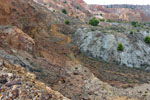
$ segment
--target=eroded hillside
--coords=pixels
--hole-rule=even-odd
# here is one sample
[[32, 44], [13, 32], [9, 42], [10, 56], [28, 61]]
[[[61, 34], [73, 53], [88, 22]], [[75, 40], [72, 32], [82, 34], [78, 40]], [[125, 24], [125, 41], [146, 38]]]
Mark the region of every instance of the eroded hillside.
[[131, 4], [131, 8], [130, 5], [104, 5], [106, 6], [100, 5], [89, 5], [90, 12], [97, 16], [100, 16], [102, 13], [102, 17], [106, 18], [104, 19], [109, 19], [117, 21], [136, 21], [145, 22], [150, 21], [150, 17], [148, 12], [149, 6], [146, 8], [146, 5], [143, 5], [143, 7], [141, 6], [137, 6], [139, 5], [135, 6], [133, 4], [133, 8]]
[[[0, 64], [0, 100], [14, 99], [19, 100], [23, 99], [26, 100], [52, 100], [117, 100], [149, 100], [150, 96], [150, 85], [146, 83], [150, 77], [146, 78], [146, 82], [140, 81], [142, 77], [138, 80], [143, 83], [139, 87], [139, 83], [132, 85], [132, 87], [129, 86], [117, 88], [110, 84], [109, 80], [106, 75], [106, 73], [102, 74], [97, 73], [97, 68], [93, 69], [93, 66], [99, 67], [95, 63], [101, 64], [97, 59], [92, 65], [93, 60], [86, 61], [89, 59], [83, 55], [80, 50], [80, 46], [74, 44], [75, 35], [77, 34], [77, 30], [82, 27], [90, 27], [86, 23], [91, 15], [88, 10], [86, 3], [81, 0], [71, 0], [65, 1], [53, 0], [40, 0], [36, 1], [30, 0], [1, 0], [0, 3]], [[67, 19], [70, 23], [68, 24], [64, 23]], [[106, 77], [103, 81], [101, 81], [102, 77]], [[125, 84], [120, 81], [122, 79], [119, 79], [120, 84]], [[118, 74], [122, 73], [119, 69]], [[145, 76], [148, 73], [143, 72]], [[76, 41], [80, 42], [80, 38]], [[106, 63], [102, 66], [105, 67]], [[85, 33], [83, 31], [81, 35]], [[136, 77], [136, 74], [132, 75]], [[81, 40], [84, 42], [85, 39]], [[131, 77], [127, 76], [126, 78]], [[107, 65], [110, 66], [111, 64]]]

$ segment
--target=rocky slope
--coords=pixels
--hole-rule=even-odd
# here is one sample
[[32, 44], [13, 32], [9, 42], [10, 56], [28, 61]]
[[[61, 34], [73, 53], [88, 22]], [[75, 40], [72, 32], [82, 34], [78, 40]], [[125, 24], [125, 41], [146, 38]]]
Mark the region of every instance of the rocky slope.
[[49, 87], [47, 86], [43, 83], [36, 80], [36, 76], [35, 75], [28, 72], [23, 68], [21, 67], [23, 66], [13, 65], [9, 64], [8, 62], [2, 59], [1, 58], [0, 64], [1, 62], [0, 69], [0, 100], [22, 100], [20, 99], [29, 100], [34, 100], [32, 99], [39, 100], [71, 100], [64, 97], [63, 96], [63, 95], [56, 91], [54, 91]]
[[150, 10], [150, 5], [131, 5], [125, 4], [121, 5], [117, 4], [119, 5], [107, 5], [104, 7], [109, 8], [127, 8], [140, 10], [143, 11], [148, 17], [150, 15], [149, 8]]
[[117, 21], [138, 21], [143, 22], [143, 21], [145, 22], [150, 21], [150, 17], [146, 15], [148, 15], [148, 13], [146, 13], [147, 9], [142, 9], [141, 7], [141, 9], [137, 7], [137, 9], [133, 9], [125, 7], [120, 6], [122, 7], [120, 7], [118, 4], [119, 7], [115, 7], [118, 5], [114, 6], [116, 5], [113, 6], [113, 5], [108, 6], [110, 5], [107, 6], [95, 5], [89, 5], [90, 12], [91, 12], [96, 15], [98, 14], [102, 14], [105, 19], [109, 19]]
[[[41, 100], [102, 100], [144, 100], [142, 99], [149, 100], [149, 84], [142, 84], [141, 86], [137, 86], [125, 89], [121, 87], [119, 88], [114, 87], [100, 80], [100, 78], [95, 75], [94, 71], [93, 71], [84, 65], [93, 66], [88, 62], [84, 63], [77, 57], [80, 53], [79, 47], [73, 44], [72, 43], [72, 35], [78, 28], [82, 27], [86, 27], [85, 21], [89, 18], [85, 15], [89, 13], [86, 10], [85, 4], [82, 0], [76, 1], [76, 5], [71, 4], [75, 1], [74, 0], [66, 1], [68, 2], [54, 0], [57, 2], [50, 0], [39, 1], [27, 0], [1, 0], [0, 3], [0, 59], [0, 100], [14, 99], [18, 100], [23, 99], [28, 100], [32, 99]], [[60, 11], [65, 8], [69, 13], [65, 14]], [[63, 21], [68, 20], [70, 21], [70, 25], [66, 25]], [[76, 6], [82, 7], [82, 10], [75, 10]], [[81, 12], [79, 18], [75, 18], [76, 14]], [[70, 11], [71, 11], [75, 14], [71, 15]], [[73, 10], [70, 10], [70, 6]], [[100, 77], [106, 77], [105, 75]], [[83, 57], [84, 59], [87, 57]]]
[[[43, 50], [35, 49], [41, 51], [40, 56], [34, 55], [32, 54], [34, 50], [35, 41], [28, 36], [28, 35], [17, 28], [15, 27], [5, 26], [1, 26], [1, 38], [2, 42], [1, 43], [0, 55], [2, 60], [1, 61], [1, 77], [2, 77], [0, 81], [1, 83], [1, 99], [14, 98], [18, 100], [25, 98], [26, 99], [49, 100], [50, 98], [56, 100], [68, 100], [67, 98], [63, 97], [60, 93], [64, 95], [72, 100], [88, 100], [101, 99], [106, 98], [104, 99], [108, 100], [112, 98], [127, 98], [122, 95], [121, 93], [119, 97], [116, 96], [119, 96], [114, 93], [118, 91], [119, 90], [117, 90], [106, 83], [104, 83], [94, 76], [89, 69], [85, 67], [75, 58], [71, 52], [67, 51], [66, 47], [64, 45], [64, 51], [57, 51], [59, 50], [63, 50], [59, 43], [55, 44], [49, 42], [50, 45], [45, 50], [41, 48]], [[44, 82], [51, 87], [54, 91], [49, 88], [49, 87], [38, 81], [36, 79], [37, 79]], [[15, 38], [15, 42], [9, 42], [13, 40], [14, 40]], [[27, 71], [34, 73], [34, 74], [28, 73]], [[5, 37], [10, 37], [10, 39], [8, 39]], [[35, 80], [35, 75], [33, 74], [37, 75]], [[31, 91], [29, 92], [26, 94], [27, 91]], [[59, 93], [55, 91], [59, 91]], [[36, 50], [35, 53], [37, 52]], [[64, 54], [66, 55], [65, 57]], [[23, 68], [20, 67], [25, 67]], [[125, 96], [127, 95], [126, 93]]]
[[[130, 27], [128, 26], [133, 27], [128, 24], [124, 24], [118, 23], [118, 25], [111, 26], [104, 32], [103, 33], [102, 28], [96, 29], [95, 31], [91, 31], [90, 28], [88, 28], [78, 29], [76, 33], [75, 34], [75, 39], [76, 43], [80, 46], [81, 50], [82, 51], [87, 54], [91, 56], [96, 58], [101, 59], [108, 62], [114, 62], [117, 64], [121, 65], [125, 65], [129, 67], [131, 67], [144, 68], [149, 69], [150, 63], [149, 64], [150, 58], [149, 59], [150, 50], [149, 44], [145, 43], [144, 38], [149, 35], [150, 35], [149, 31], [144, 30], [144, 28], [138, 32], [133, 28], [134, 32], [132, 36], [132, 33], [131, 35], [129, 30], [132, 30], [127, 28], [124, 26]], [[124, 47], [124, 50], [121, 52], [117, 50], [117, 47], [119, 43], [122, 43]], [[116, 27], [118, 28], [115, 28]]]
[[64, 9], [66, 10], [68, 15], [73, 17], [74, 18], [78, 18], [82, 20], [85, 20], [86, 19], [88, 14], [90, 15], [89, 10], [88, 12], [88, 7], [87, 7], [88, 5], [82, 0], [54, 0], [56, 1], [52, 0], [33, 0], [36, 2], [48, 8], [50, 11], [54, 12], [58, 12], [62, 13], [60, 12]]

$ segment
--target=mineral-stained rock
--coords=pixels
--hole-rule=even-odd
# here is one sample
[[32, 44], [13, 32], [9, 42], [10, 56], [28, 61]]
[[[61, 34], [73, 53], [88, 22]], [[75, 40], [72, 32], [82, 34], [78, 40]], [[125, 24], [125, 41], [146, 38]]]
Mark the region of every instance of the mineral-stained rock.
[[[129, 93], [123, 90], [114, 88], [95, 77], [91, 71], [87, 68], [82, 65], [74, 55], [72, 50], [75, 46], [70, 43], [72, 39], [71, 40], [70, 35], [81, 25], [85, 23], [83, 18], [88, 19], [86, 15], [86, 9], [84, 9], [86, 5], [82, 0], [65, 0], [0, 0], [0, 57], [3, 63], [0, 67], [0, 74], [2, 73], [6, 76], [7, 82], [4, 84], [0, 84], [0, 100], [11, 100], [15, 98], [17, 100], [81, 100], [107, 100], [111, 96], [116, 95], [123, 96]], [[134, 90], [129, 97], [134, 97], [138, 96], [140, 97], [136, 90]], [[63, 20], [70, 20], [70, 25], [65, 25]], [[64, 14], [60, 11], [65, 8], [69, 14]], [[105, 39], [110, 38], [114, 39], [114, 36], [110, 35]], [[52, 86], [53, 90], [50, 88]], [[83, 21], [79, 20], [82, 19]]]
[[34, 43], [34, 40], [29, 36], [25, 33], [21, 31], [21, 30], [16, 27], [6, 26], [0, 26], [0, 35], [1, 41], [5, 42], [2, 44], [5, 44], [5, 46], [12, 45], [10, 46], [16, 49], [20, 49], [25, 50], [29, 52], [32, 52]]

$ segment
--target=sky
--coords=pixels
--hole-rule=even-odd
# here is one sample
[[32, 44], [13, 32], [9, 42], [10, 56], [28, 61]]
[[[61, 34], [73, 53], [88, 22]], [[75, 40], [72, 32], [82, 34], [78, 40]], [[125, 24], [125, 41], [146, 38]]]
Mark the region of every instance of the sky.
[[91, 4], [100, 4], [104, 5], [111, 4], [134, 4], [141, 5], [145, 5], [149, 4], [150, 6], [150, 0], [84, 0], [86, 3]]

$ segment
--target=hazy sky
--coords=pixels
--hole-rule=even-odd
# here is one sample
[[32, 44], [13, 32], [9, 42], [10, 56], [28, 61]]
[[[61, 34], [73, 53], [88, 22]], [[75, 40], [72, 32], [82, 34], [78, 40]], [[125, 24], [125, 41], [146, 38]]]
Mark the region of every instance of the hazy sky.
[[140, 5], [145, 4], [145, 5], [150, 4], [150, 0], [83, 0], [89, 4], [136, 4]]

